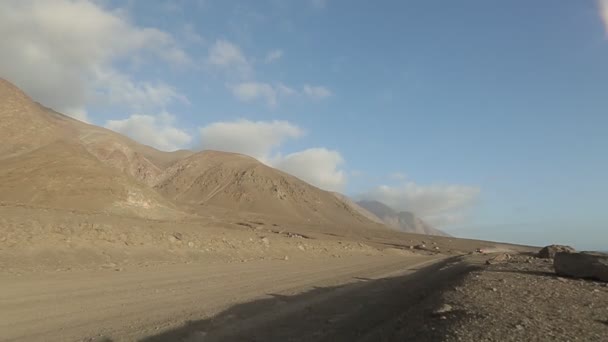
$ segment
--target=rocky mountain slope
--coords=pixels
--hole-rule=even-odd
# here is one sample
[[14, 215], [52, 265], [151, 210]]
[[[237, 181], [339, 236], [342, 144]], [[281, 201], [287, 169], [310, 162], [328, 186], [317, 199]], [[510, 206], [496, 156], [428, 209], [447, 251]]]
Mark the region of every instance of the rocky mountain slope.
[[366, 224], [379, 227], [350, 205], [330, 192], [321, 190], [290, 175], [267, 166], [250, 157], [238, 154], [212, 151], [195, 152], [187, 151], [164, 152], [141, 144], [113, 131], [78, 121], [38, 104], [9, 82], [0, 79], [0, 134], [3, 138], [0, 150], [0, 200], [4, 203], [16, 203], [39, 207], [116, 212], [143, 217], [156, 218], [166, 215], [174, 217], [178, 211], [203, 212], [207, 206], [221, 207], [231, 211], [259, 213], [264, 215], [288, 217], [303, 223]]
[[103, 164], [81, 146], [68, 141], [56, 141], [33, 151], [14, 157], [4, 159], [0, 163], [0, 202], [39, 207], [45, 207], [95, 212], [102, 212], [142, 216], [152, 218], [162, 218], [179, 216], [174, 205], [143, 184], [118, 171]]
[[430, 235], [447, 236], [449, 235], [432, 227], [412, 213], [406, 211], [398, 212], [386, 205], [378, 201], [365, 200], [357, 202], [359, 206], [372, 213], [388, 226], [401, 231], [406, 232]]
[[210, 205], [242, 211], [295, 218], [311, 223], [371, 223], [370, 221], [333, 194], [310, 185], [293, 176], [267, 166], [253, 158], [240, 154], [214, 151], [203, 151], [180, 160], [164, 171], [155, 188], [159, 193], [176, 202], [196, 206]]

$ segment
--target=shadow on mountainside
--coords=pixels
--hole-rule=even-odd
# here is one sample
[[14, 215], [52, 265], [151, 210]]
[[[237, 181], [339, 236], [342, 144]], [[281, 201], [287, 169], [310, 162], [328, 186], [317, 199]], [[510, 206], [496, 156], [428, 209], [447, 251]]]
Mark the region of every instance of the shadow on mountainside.
[[441, 291], [454, 286], [467, 273], [476, 267], [458, 261], [456, 257], [423, 268], [412, 274], [382, 279], [355, 278], [357, 282], [335, 287], [315, 288], [305, 293], [292, 296], [269, 294], [270, 297], [236, 305], [211, 318], [188, 322], [182, 326], [141, 340], [141, 342], [187, 341], [376, 341], [403, 340], [404, 336], [417, 341], [441, 341], [446, 334], [440, 326], [457, 321], [457, 316], [439, 323], [440, 318], [431, 313], [441, 305]]

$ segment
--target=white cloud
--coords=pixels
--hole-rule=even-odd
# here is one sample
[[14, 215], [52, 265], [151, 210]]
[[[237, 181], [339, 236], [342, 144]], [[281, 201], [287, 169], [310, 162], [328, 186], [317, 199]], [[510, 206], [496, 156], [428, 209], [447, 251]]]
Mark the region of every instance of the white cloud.
[[239, 100], [245, 102], [251, 102], [263, 98], [269, 107], [275, 107], [278, 103], [280, 97], [284, 97], [296, 95], [303, 95], [316, 100], [322, 99], [331, 95], [331, 93], [327, 88], [319, 86], [315, 87], [307, 85], [304, 86], [301, 92], [298, 91], [281, 83], [274, 85], [267, 83], [250, 81], [252, 82], [243, 82], [229, 86], [230, 89], [235, 97]]
[[252, 73], [252, 68], [250, 63], [238, 46], [228, 41], [219, 39], [211, 47], [209, 51], [209, 55], [207, 60], [210, 65], [228, 72], [234, 72], [242, 77], [247, 77]]
[[407, 175], [405, 173], [399, 172], [393, 172], [395, 173], [391, 173], [389, 176], [390, 179], [398, 181], [404, 181], [406, 178], [407, 180]]
[[135, 114], [126, 119], [120, 120], [110, 120], [106, 122], [105, 127], [119, 133], [124, 134], [141, 143], [166, 151], [174, 151], [185, 147], [192, 141], [192, 137], [184, 131], [174, 126], [175, 117], [168, 113], [164, 112], [156, 116]]
[[231, 90], [235, 97], [241, 101], [246, 102], [250, 102], [260, 98], [264, 99], [269, 106], [273, 107], [277, 105], [277, 89], [274, 87], [266, 83], [256, 82], [243, 82], [236, 85], [230, 87]]
[[[209, 55], [207, 58], [207, 64], [216, 69], [224, 71], [227, 75], [236, 77], [240, 82], [234, 83], [230, 82], [228, 88], [237, 99], [244, 102], [250, 102], [263, 99], [269, 107], [277, 107], [280, 97], [296, 95], [304, 96], [316, 100], [320, 100], [328, 97], [333, 94], [327, 87], [321, 86], [304, 85], [300, 91], [281, 83], [271, 83], [256, 81], [252, 76], [254, 72], [253, 62], [248, 59], [238, 46], [231, 42], [224, 40], [218, 40], [209, 48]], [[284, 52], [279, 49], [268, 51], [268, 53], [263, 61], [267, 63], [271, 63], [281, 58]]]
[[456, 220], [463, 218], [463, 211], [469, 208], [476, 200], [480, 192], [478, 187], [459, 185], [432, 185], [426, 186], [411, 182], [407, 182], [401, 185], [392, 187], [384, 185], [376, 188], [360, 196], [362, 199], [375, 200], [379, 201], [388, 205], [399, 211], [411, 211], [432, 223], [438, 225], [452, 223]]
[[200, 128], [202, 147], [208, 149], [242, 153], [256, 158], [264, 162], [268, 162], [277, 148], [286, 140], [300, 137], [305, 133], [302, 129], [286, 121], [253, 121], [241, 119], [236, 121], [228, 122], [216, 122]]
[[95, 73], [96, 77], [95, 81], [92, 86], [94, 91], [93, 97], [93, 101], [97, 101], [111, 105], [128, 105], [132, 110], [139, 111], [153, 110], [157, 108], [163, 108], [175, 101], [185, 103], [189, 102], [187, 98], [179, 93], [176, 89], [164, 83], [135, 82], [126, 75], [110, 69], [108, 70], [99, 70]]
[[323, 86], [318, 86], [304, 85], [303, 90], [302, 89], [303, 94], [313, 99], [319, 100], [322, 99], [326, 98], [332, 95], [332, 92], [327, 88]]
[[601, 18], [604, 25], [606, 37], [608, 38], [608, 0], [598, 0], [599, 12]]
[[339, 168], [344, 161], [339, 152], [322, 148], [313, 148], [287, 155], [275, 159], [272, 164], [275, 167], [293, 175], [305, 181], [322, 189], [333, 191], [341, 191], [347, 180], [346, 173]]
[[276, 49], [269, 51], [265, 58], [265, 62], [267, 63], [271, 63], [280, 59], [283, 55], [283, 51], [279, 49]]
[[[139, 90], [140, 95], [135, 98], [138, 103], [130, 103], [126, 105], [140, 105], [149, 101], [151, 95], [157, 103], [160, 97], [165, 96], [164, 101], [170, 101], [176, 94], [159, 93], [156, 88], [166, 89], [171, 87], [160, 83], [154, 85], [135, 81], [118, 69], [115, 63], [146, 57], [160, 58], [170, 63], [182, 65], [191, 63], [189, 56], [176, 45], [172, 36], [161, 30], [136, 26], [129, 22], [123, 11], [104, 9], [98, 2], [83, 0], [5, 0], [0, 3], [0, 48], [2, 54], [0, 61], [0, 74], [26, 91], [36, 100], [59, 111], [82, 118], [91, 101], [102, 102], [107, 99], [100, 95], [121, 92], [117, 88]], [[147, 89], [142, 94], [140, 89]]]
[[275, 88], [278, 94], [285, 96], [297, 95], [297, 91], [281, 83], [280, 83], [276, 85]]

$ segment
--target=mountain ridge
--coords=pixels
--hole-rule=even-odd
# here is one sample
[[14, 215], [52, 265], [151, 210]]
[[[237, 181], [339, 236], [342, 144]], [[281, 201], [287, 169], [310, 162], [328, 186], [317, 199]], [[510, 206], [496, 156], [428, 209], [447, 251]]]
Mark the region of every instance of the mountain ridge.
[[385, 224], [392, 228], [400, 231], [420, 234], [444, 236], [449, 236], [448, 234], [431, 226], [411, 212], [405, 211], [398, 212], [382, 202], [374, 200], [360, 200], [362, 201], [355, 202], [361, 207], [375, 215]]
[[0, 78], [0, 134], [4, 138], [0, 149], [0, 179], [1, 201], [38, 206], [82, 210], [94, 210], [153, 218], [191, 213], [204, 214], [206, 206], [221, 207], [233, 212], [250, 212], [273, 216], [285, 216], [307, 223], [328, 223], [349, 226], [353, 224], [376, 228], [385, 227], [371, 220], [342, 199], [286, 173], [268, 166], [251, 157], [234, 153], [215, 151], [194, 152], [185, 150], [164, 152], [142, 144], [111, 130], [76, 120], [38, 103], [8, 81]]

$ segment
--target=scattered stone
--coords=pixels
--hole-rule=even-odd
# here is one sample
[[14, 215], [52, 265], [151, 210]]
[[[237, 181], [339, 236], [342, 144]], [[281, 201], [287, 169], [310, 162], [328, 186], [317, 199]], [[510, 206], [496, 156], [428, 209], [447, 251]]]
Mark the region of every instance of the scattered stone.
[[515, 326], [516, 329], [522, 331], [520, 330], [524, 330], [524, 327], [523, 326], [518, 324], [518, 325]]
[[194, 242], [190, 241], [189, 243], [188, 241], [188, 246], [189, 248], [193, 248], [195, 246]]
[[503, 253], [486, 260], [486, 264], [488, 265], [501, 263], [509, 261], [512, 258], [511, 255], [507, 254], [508, 253]]
[[416, 245], [415, 248], [420, 250], [425, 249], [426, 249], [426, 245], [424, 244], [418, 244], [420, 245]]
[[608, 254], [603, 253], [591, 252], [572, 253], [568, 252], [561, 252], [556, 254], [554, 261], [555, 272], [559, 275], [577, 278], [583, 278], [594, 279], [606, 282], [608, 282]]
[[436, 246], [433, 248], [436, 250], [440, 250], [440, 247]]
[[305, 251], [306, 250], [304, 246], [303, 245], [299, 245], [298, 248], [299, 249], [302, 251]]
[[492, 288], [493, 293], [494, 292], [497, 292], [499, 290], [496, 288]]
[[543, 248], [539, 251], [537, 256], [540, 258], [547, 259], [553, 259], [557, 253], [573, 253], [577, 251], [572, 247], [563, 245], [550, 245]]
[[284, 256], [283, 260], [286, 261], [290, 260], [289, 259], [289, 257], [288, 256]]
[[168, 241], [172, 243], [177, 243], [175, 242], [179, 241], [175, 236], [171, 235], [168, 237]]
[[435, 315], [440, 315], [451, 312], [453, 311], [453, 307], [451, 305], [447, 304], [443, 304], [442, 306], [437, 309], [432, 313]]
[[269, 247], [270, 243], [269, 239], [267, 237], [263, 237], [262, 239], [261, 237], [261, 242], [267, 247]]

